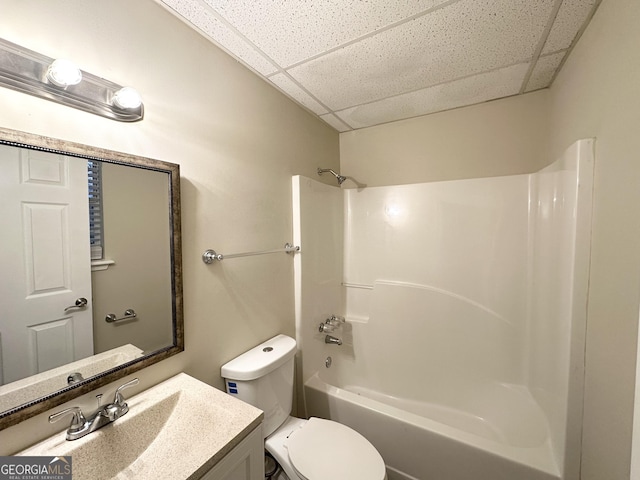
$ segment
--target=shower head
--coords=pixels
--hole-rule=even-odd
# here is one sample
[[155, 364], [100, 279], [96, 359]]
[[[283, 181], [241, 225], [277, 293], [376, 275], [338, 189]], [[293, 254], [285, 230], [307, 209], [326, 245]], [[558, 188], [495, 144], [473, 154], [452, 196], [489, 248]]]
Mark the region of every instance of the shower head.
[[324, 173], [330, 173], [335, 176], [337, 180], [339, 185], [340, 185], [348, 178], [346, 177], [341, 175], [331, 169], [324, 169], [318, 168], [317, 171], [318, 175], [322, 175]]

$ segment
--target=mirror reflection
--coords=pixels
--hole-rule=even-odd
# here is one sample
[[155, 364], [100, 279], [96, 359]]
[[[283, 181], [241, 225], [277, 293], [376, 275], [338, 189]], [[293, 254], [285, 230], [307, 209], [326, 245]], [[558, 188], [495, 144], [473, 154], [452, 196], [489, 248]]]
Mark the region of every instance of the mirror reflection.
[[143, 165], [129, 165], [47, 151], [0, 144], [0, 213], [2, 246], [0, 250], [2, 314], [0, 318], [0, 412], [6, 411], [113, 369], [176, 345], [173, 247], [172, 185], [169, 172]]

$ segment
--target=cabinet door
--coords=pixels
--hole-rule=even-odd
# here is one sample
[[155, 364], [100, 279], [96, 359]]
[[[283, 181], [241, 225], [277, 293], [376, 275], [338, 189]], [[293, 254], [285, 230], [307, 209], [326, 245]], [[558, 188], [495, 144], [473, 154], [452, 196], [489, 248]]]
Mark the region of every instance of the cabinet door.
[[228, 454], [209, 471], [202, 478], [202, 480], [264, 480], [264, 448], [261, 425], [254, 430]]

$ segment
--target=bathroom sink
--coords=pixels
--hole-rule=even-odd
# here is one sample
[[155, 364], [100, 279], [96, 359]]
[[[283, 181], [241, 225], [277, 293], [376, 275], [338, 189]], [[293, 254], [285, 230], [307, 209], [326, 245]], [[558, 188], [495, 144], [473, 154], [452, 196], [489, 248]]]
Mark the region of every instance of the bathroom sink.
[[72, 456], [73, 480], [92, 480], [122, 478], [149, 479], [177, 479], [198, 478], [222, 458], [249, 433], [260, 424], [263, 415], [261, 411], [232, 397], [185, 374], [180, 374], [170, 379], [128, 399], [129, 411], [126, 415], [97, 431], [75, 441], [67, 441], [63, 431], [19, 453], [19, 455]]

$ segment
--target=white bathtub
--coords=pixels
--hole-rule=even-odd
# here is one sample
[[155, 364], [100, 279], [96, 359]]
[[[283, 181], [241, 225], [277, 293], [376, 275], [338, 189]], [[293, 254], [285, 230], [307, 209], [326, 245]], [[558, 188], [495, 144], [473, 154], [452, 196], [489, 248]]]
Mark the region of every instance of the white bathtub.
[[552, 480], [561, 478], [552, 453], [545, 417], [525, 387], [500, 384], [489, 384], [458, 402], [458, 408], [397, 397], [354, 385], [340, 385], [336, 373], [339, 369], [333, 368], [314, 374], [304, 385], [307, 415], [328, 418], [350, 426], [368, 438], [383, 456], [388, 469], [389, 480]]

